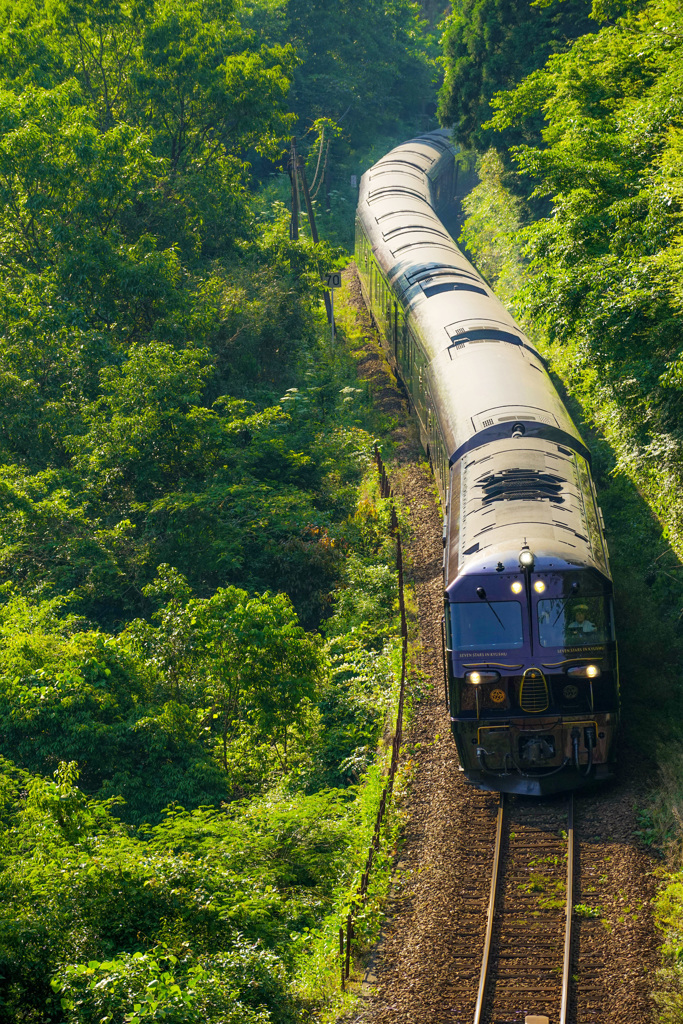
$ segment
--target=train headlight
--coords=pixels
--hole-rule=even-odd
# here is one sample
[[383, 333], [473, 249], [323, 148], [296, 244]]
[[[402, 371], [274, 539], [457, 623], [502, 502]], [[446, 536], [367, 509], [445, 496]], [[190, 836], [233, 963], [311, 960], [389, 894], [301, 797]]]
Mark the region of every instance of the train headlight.
[[524, 548], [520, 551], [519, 558], [519, 563], [522, 568], [532, 570], [534, 566], [535, 558], [533, 553], [528, 548]]
[[465, 681], [473, 685], [478, 685], [496, 682], [500, 679], [500, 674], [496, 671], [473, 671], [465, 674]]
[[598, 678], [601, 674], [601, 669], [596, 665], [591, 664], [587, 665], [577, 666], [567, 669], [567, 675], [571, 677], [594, 679]]
[[535, 591], [540, 594], [544, 592], [546, 588], [545, 583], [541, 580], [536, 580], [533, 586]]
[[514, 594], [518, 594], [522, 592], [523, 588], [523, 583], [516, 581], [511, 584], [511, 589]]

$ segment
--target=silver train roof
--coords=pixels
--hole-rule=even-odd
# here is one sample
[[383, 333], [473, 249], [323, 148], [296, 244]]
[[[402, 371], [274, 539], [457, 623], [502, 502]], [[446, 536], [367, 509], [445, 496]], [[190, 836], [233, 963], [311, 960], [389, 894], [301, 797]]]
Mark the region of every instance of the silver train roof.
[[411, 312], [429, 361], [427, 373], [450, 456], [460, 452], [475, 435], [490, 428], [494, 437], [504, 425], [520, 421], [532, 432], [534, 423], [563, 433], [587, 459], [589, 455], [576, 428], [548, 376], [543, 360], [536, 348], [448, 234], [434, 209], [432, 187], [439, 177], [443, 160], [453, 160], [456, 151], [446, 130], [419, 137], [393, 149], [361, 178], [358, 212], [378, 260], [405, 309]]
[[[528, 536], [536, 544], [539, 566], [587, 565], [609, 574], [592, 483], [584, 461], [591, 457], [548, 375], [542, 356], [446, 231], [435, 210], [445, 161], [453, 161], [456, 151], [446, 130], [415, 138], [393, 149], [364, 175], [360, 184], [358, 214], [377, 260], [413, 324], [428, 359], [427, 380], [451, 462], [461, 460], [461, 494], [450, 497], [460, 522], [457, 534], [450, 530], [447, 579], [464, 571], [491, 570], [499, 558], [508, 565], [515, 561], [522, 539]], [[511, 439], [513, 424], [522, 423], [526, 432], [522, 439]]]

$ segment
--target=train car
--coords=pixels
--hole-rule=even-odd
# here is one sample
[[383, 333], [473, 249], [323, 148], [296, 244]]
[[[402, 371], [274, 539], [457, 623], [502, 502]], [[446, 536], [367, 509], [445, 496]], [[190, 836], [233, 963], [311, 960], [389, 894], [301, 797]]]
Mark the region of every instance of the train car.
[[444, 511], [444, 640], [448, 710], [462, 770], [480, 788], [539, 796], [609, 778], [614, 772], [619, 706], [617, 650], [613, 625], [612, 585], [602, 519], [590, 471], [590, 455], [550, 379], [542, 356], [448, 234], [438, 214], [454, 193], [455, 148], [444, 130], [417, 137], [393, 150], [362, 176], [356, 222], [356, 260], [362, 291], [392, 363], [409, 396], [437, 482]]

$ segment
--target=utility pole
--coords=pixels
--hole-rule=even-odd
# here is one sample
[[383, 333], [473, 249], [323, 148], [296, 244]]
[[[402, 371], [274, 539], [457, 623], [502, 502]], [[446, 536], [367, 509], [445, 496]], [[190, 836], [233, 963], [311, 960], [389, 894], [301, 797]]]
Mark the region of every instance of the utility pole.
[[298, 160], [296, 145], [296, 138], [292, 136], [291, 141], [289, 168], [292, 189], [291, 208], [290, 235], [290, 239], [294, 240], [298, 240], [299, 236], [299, 198], [297, 178]]
[[[292, 211], [290, 225], [290, 239], [299, 240], [299, 198], [298, 183], [300, 179], [304, 195], [313, 242], [316, 246], [319, 241], [312, 203], [305, 172], [303, 159], [297, 155], [296, 138], [291, 137], [290, 157], [288, 167], [292, 185]], [[325, 290], [323, 294], [328, 322], [333, 325], [333, 309], [331, 295], [329, 290]]]
[[300, 176], [308, 215], [311, 228], [312, 239], [314, 244], [318, 244], [319, 239], [315, 222], [310, 194], [306, 176], [303, 158], [299, 157], [298, 169]]
[[[310, 193], [307, 181], [303, 159], [299, 158], [297, 169], [300, 176], [311, 230], [311, 235], [314, 245], [318, 244], [319, 240]], [[333, 303], [330, 291], [326, 290], [323, 294], [328, 321], [332, 325], [332, 329], [334, 333]]]

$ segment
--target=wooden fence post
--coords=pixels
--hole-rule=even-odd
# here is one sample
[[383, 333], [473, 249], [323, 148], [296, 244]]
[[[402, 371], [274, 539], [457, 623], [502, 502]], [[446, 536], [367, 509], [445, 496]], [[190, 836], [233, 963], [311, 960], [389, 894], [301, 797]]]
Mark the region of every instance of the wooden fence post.
[[[407, 667], [407, 623], [405, 605], [402, 545], [395, 508], [392, 502], [391, 511], [391, 531], [396, 537], [396, 553], [400, 612], [401, 616], [401, 676], [395, 733], [392, 743], [392, 752], [387, 781], [382, 793], [375, 823], [372, 844], [369, 848], [364, 872], [361, 878], [359, 894], [361, 905], [365, 902], [374, 856], [380, 847], [380, 832], [388, 801], [392, 797], [394, 780], [398, 765], [402, 738], [403, 716]], [[346, 936], [342, 925], [339, 929], [339, 948], [341, 963], [341, 989], [345, 990], [345, 983], [350, 977], [351, 945], [353, 934], [353, 906], [346, 920]], [[383, 498], [392, 497], [391, 485], [376, 442], [373, 448], [380, 481], [380, 493]]]

